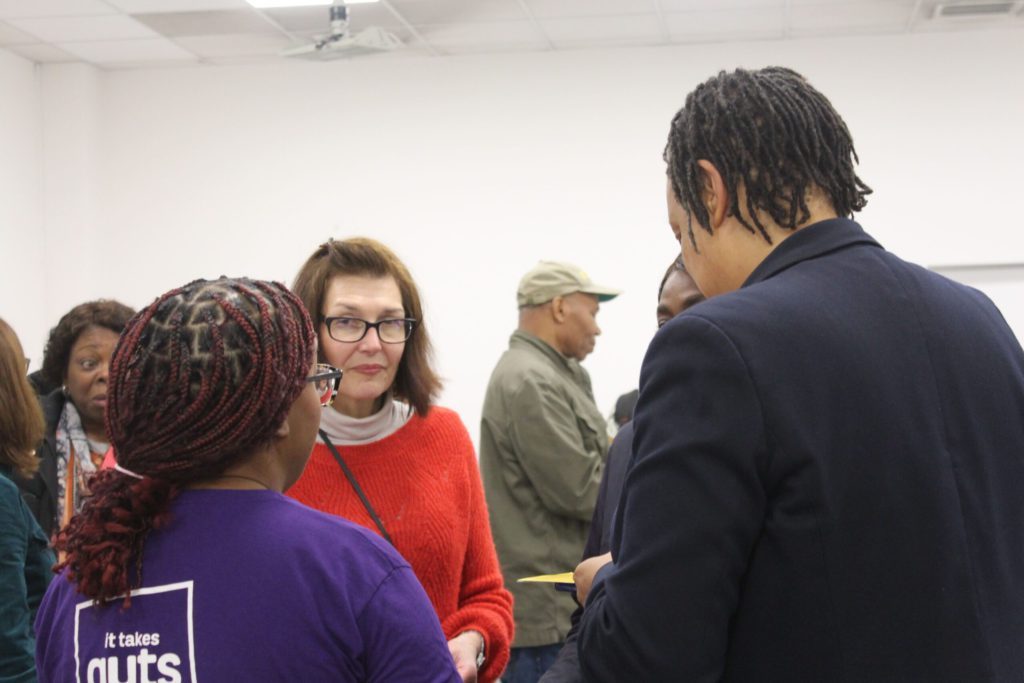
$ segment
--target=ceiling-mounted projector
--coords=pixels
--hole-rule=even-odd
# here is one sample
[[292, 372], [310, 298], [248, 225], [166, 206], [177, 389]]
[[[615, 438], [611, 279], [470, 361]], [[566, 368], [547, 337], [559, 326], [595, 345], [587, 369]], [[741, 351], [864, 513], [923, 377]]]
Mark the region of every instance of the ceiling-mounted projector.
[[348, 9], [343, 2], [330, 7], [330, 33], [309, 44], [287, 49], [281, 52], [281, 56], [319, 60], [328, 60], [344, 58], [392, 50], [403, 45], [400, 39], [393, 34], [377, 27], [370, 27], [354, 34], [349, 31]]

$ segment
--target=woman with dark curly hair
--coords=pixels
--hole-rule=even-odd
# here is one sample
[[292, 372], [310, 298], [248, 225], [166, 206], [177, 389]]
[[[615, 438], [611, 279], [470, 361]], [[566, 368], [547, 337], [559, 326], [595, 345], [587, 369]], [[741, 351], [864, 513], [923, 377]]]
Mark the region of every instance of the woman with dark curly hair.
[[13, 330], [0, 318], [0, 681], [35, 681], [33, 621], [34, 615], [51, 577], [50, 568], [55, 560], [45, 537], [10, 478], [15, 471], [31, 476], [38, 464], [34, 452], [44, 430], [43, 418], [33, 391], [25, 376], [26, 362], [22, 348]]
[[83, 508], [59, 534], [55, 547], [67, 555], [40, 608], [36, 623], [39, 681], [413, 681], [454, 683], [458, 678], [430, 603], [407, 563], [381, 539], [353, 524], [312, 510], [281, 495], [300, 476], [313, 446], [322, 407], [333, 399], [341, 372], [315, 363], [317, 339], [301, 301], [280, 284], [243, 279], [197, 281], [165, 294], [128, 323], [112, 358], [106, 423], [118, 464], [95, 475]]
[[124, 304], [111, 300], [96, 300], [77, 305], [64, 315], [52, 330], [45, 348], [41, 373], [44, 386], [59, 386], [41, 399], [46, 425], [45, 437], [38, 450], [40, 462], [38, 472], [32, 477], [15, 477], [29, 507], [48, 537], [52, 537], [81, 506], [86, 490], [86, 479], [99, 467], [108, 445], [104, 428], [109, 362], [119, 335], [135, 311]]

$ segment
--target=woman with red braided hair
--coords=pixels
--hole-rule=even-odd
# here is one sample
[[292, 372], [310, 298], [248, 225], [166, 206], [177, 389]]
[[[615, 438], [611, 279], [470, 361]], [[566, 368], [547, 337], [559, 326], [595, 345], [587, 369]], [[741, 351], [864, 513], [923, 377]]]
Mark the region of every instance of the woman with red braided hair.
[[443, 636], [426, 596], [407, 563], [384, 542], [359, 527], [300, 505], [281, 495], [301, 474], [313, 445], [322, 407], [332, 399], [341, 372], [316, 364], [316, 336], [301, 301], [277, 283], [222, 278], [215, 281], [197, 281], [165, 294], [129, 322], [114, 352], [110, 368], [106, 426], [119, 463], [92, 478], [90, 499], [57, 538], [56, 547], [66, 554], [40, 608], [36, 624], [38, 681], [150, 681], [164, 683], [211, 681], [458, 681]]

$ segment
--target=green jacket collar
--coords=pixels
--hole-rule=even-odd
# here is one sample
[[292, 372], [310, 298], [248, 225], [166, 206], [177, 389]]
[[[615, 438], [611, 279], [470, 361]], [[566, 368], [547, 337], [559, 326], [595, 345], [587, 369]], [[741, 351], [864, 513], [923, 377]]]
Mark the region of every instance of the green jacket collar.
[[557, 367], [564, 370], [570, 376], [573, 381], [582, 386], [589, 392], [590, 388], [590, 383], [585, 371], [578, 361], [566, 357], [550, 345], [538, 337], [522, 330], [516, 330], [510, 337], [510, 348], [523, 347], [536, 351], [548, 359]]
[[550, 359], [556, 362], [562, 366], [568, 368], [570, 360], [563, 355], [546, 342], [532, 334], [521, 330], [517, 330], [511, 335], [510, 342], [510, 347], [520, 345], [524, 345], [535, 348]]

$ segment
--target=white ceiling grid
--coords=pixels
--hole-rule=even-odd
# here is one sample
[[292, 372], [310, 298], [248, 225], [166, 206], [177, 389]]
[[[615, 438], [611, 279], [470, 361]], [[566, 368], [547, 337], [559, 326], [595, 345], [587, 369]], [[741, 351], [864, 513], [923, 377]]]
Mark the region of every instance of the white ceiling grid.
[[[932, 19], [940, 0], [382, 0], [378, 3], [353, 5], [350, 9], [352, 31], [376, 25], [397, 35], [406, 46], [399, 51], [410, 56], [554, 50], [717, 41], [729, 41], [936, 30], [970, 30], [998, 27], [1024, 28], [1024, 0], [1013, 0], [1004, 14], [980, 18]], [[84, 61], [105, 68], [129, 68], [168, 65], [233, 63], [278, 60], [281, 50], [308, 42], [328, 31], [328, 12], [325, 6], [255, 10], [243, 0], [0, 0], [0, 47], [41, 63]], [[958, 4], [973, 4], [981, 0], [949, 0]]]

